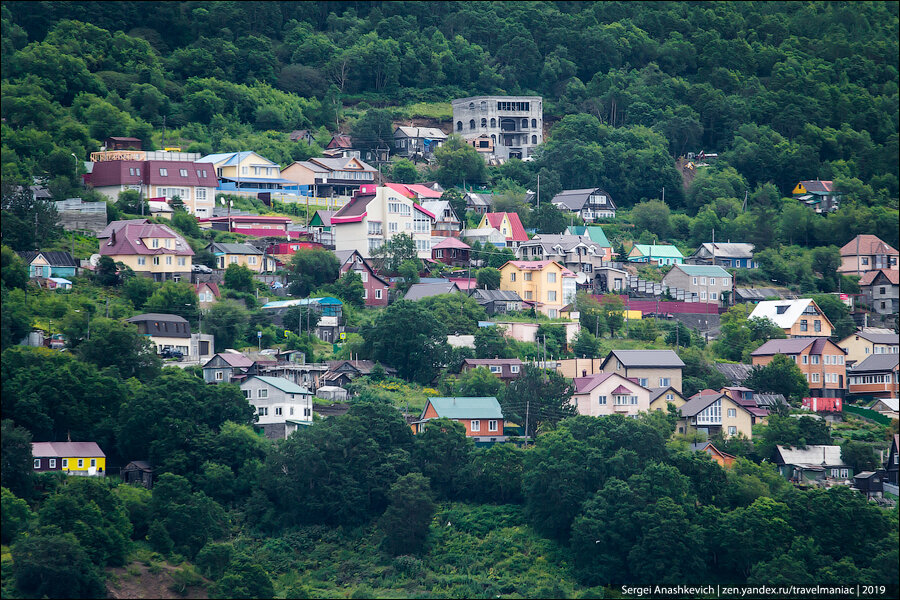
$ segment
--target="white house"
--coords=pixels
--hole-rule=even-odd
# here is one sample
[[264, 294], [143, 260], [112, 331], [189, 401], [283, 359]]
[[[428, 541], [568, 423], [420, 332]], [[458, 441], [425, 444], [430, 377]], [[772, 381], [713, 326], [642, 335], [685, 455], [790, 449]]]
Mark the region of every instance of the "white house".
[[651, 390], [635, 382], [616, 373], [598, 373], [583, 377], [574, 377], [575, 392], [572, 397], [572, 403], [576, 406], [578, 414], [592, 416], [603, 416], [617, 414], [636, 416], [640, 412], [647, 412], [650, 408], [650, 402]]
[[257, 417], [256, 425], [263, 430], [267, 438], [274, 439], [286, 438], [300, 426], [312, 424], [312, 394], [309, 390], [283, 378], [266, 376], [251, 375], [240, 384], [245, 397], [254, 406]]

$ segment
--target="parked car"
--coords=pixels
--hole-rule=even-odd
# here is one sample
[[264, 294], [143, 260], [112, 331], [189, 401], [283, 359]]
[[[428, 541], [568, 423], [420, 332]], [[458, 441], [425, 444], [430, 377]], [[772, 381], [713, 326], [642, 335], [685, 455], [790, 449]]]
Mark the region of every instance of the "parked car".
[[213, 272], [211, 268], [205, 265], [200, 264], [192, 265], [192, 272], [209, 274]]
[[168, 348], [164, 348], [160, 354], [161, 357], [165, 359], [172, 358], [172, 359], [181, 360], [183, 357], [183, 353], [176, 349]]

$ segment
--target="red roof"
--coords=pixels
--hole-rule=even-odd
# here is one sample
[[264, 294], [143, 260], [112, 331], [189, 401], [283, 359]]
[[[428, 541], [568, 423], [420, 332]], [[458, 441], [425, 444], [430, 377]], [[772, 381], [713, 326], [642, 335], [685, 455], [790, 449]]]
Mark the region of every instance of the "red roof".
[[631, 390], [622, 385], [620, 385], [612, 391], [613, 396], [614, 395], [618, 395], [631, 394], [632, 392]]
[[350, 137], [346, 135], [339, 134], [334, 136], [327, 146], [327, 148], [352, 148], [352, 142]]
[[898, 251], [874, 235], [868, 234], [863, 234], [855, 237], [841, 248], [841, 256], [861, 256], [882, 254], [897, 255]]
[[575, 386], [575, 393], [585, 393], [589, 392], [616, 373], [598, 373], [585, 377], [577, 377], [572, 380]]
[[216, 298], [220, 298], [220, 292], [217, 284], [210, 282], [203, 282], [195, 285], [195, 290], [198, 294], [203, 287], [208, 287], [213, 293]]
[[460, 290], [464, 290], [477, 289], [477, 279], [473, 278], [449, 278], [448, 280], [453, 283], [455, 283]]
[[205, 219], [199, 221], [220, 222], [247, 223], [276, 223], [287, 224], [293, 221], [287, 217], [256, 215], [236, 215], [234, 216], [227, 216], [213, 217]]
[[424, 214], [428, 216], [432, 219], [436, 219], [435, 215], [418, 204], [414, 203], [414, 208]]
[[891, 284], [896, 285], [900, 284], [900, 271], [894, 270], [881, 269], [876, 271], [867, 271], [861, 278], [859, 282], [859, 286], [864, 286], [871, 285], [879, 274], [883, 274]]
[[461, 249], [470, 249], [470, 246], [456, 238], [451, 237], [447, 237], [437, 244], [433, 245], [432, 249], [456, 248]]
[[[182, 256], [192, 256], [194, 253], [187, 242], [180, 236], [164, 225], [154, 224], [125, 224], [117, 229], [112, 230], [108, 239], [104, 238], [100, 243], [99, 255], [157, 255], [172, 254]], [[171, 248], [149, 248], [139, 240], [148, 238], [166, 238], [175, 240]]]
[[163, 185], [216, 188], [218, 184], [214, 169], [208, 163], [197, 163], [189, 161], [166, 161], [162, 160], [136, 161], [122, 160], [124, 161], [107, 161], [94, 163], [88, 180], [94, 187], [115, 186], [130, 184]]
[[404, 196], [408, 198], [414, 198], [415, 195], [406, 185], [398, 183], [384, 183], [385, 187], [387, 187]]
[[433, 198], [437, 199], [442, 196], [442, 192], [438, 192], [420, 184], [410, 184], [405, 186], [414, 193], [421, 198]]
[[506, 240], [519, 241], [528, 241], [528, 237], [517, 213], [486, 213], [485, 216], [489, 225], [493, 228], [499, 231], [503, 220], [504, 215], [508, 217], [512, 230], [512, 236], [508, 236]]
[[256, 237], [287, 237], [289, 233], [282, 229], [252, 228], [244, 228], [232, 227], [230, 232]]

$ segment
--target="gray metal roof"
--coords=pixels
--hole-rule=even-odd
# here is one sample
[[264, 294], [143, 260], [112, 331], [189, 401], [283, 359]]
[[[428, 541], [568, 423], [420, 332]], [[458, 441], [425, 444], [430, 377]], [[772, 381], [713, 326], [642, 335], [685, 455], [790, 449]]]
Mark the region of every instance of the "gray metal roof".
[[460, 291], [457, 285], [452, 282], [442, 282], [438, 283], [420, 283], [412, 285], [404, 297], [405, 300], [416, 301], [423, 298], [443, 294], [447, 294]]
[[895, 345], [900, 345], [900, 336], [896, 333], [885, 333], [865, 331], [859, 331], [852, 335], [858, 336], [866, 340], [876, 344]]
[[823, 461], [826, 467], [839, 466], [846, 466], [842, 459], [841, 452], [841, 447], [836, 445], [812, 445], [802, 449], [788, 446], [776, 445], [777, 450], [780, 455], [783, 464], [798, 465], [822, 466]]
[[680, 368], [686, 366], [674, 351], [670, 350], [614, 350], [610, 352], [610, 356], [615, 355], [622, 364], [627, 367], [647, 367], [670, 368]]
[[695, 416], [718, 399], [728, 397], [724, 394], [718, 393], [716, 394], [698, 396], [689, 400], [683, 405], [679, 409], [682, 416], [687, 417]]
[[517, 292], [509, 290], [497, 290], [475, 289], [472, 294], [473, 298], [480, 303], [487, 303], [492, 301], [521, 302], [522, 300]]
[[42, 255], [47, 261], [50, 266], [59, 267], [78, 267], [79, 265], [69, 252], [63, 251], [23, 251], [17, 253], [26, 265], [30, 265], [33, 260], [39, 255]]
[[614, 209], [615, 205], [612, 201], [611, 197], [607, 192], [600, 188], [588, 188], [584, 189], [563, 190], [551, 199], [552, 204], [561, 204], [571, 211], [580, 211], [584, 206], [590, 195], [596, 192], [606, 195], [609, 203], [609, 208]]
[[900, 354], [873, 354], [859, 363], [848, 369], [848, 374], [854, 374], [866, 372], [877, 372], [890, 371], [897, 367], [900, 362]]
[[749, 375], [752, 370], [753, 366], [748, 364], [738, 363], [733, 364], [729, 363], [713, 363], [712, 367], [727, 377], [732, 385], [737, 385], [742, 383]]
[[257, 248], [245, 243], [234, 243], [212, 242], [208, 248], [214, 253], [219, 252], [227, 254], [248, 255], [261, 255], [264, 253]]

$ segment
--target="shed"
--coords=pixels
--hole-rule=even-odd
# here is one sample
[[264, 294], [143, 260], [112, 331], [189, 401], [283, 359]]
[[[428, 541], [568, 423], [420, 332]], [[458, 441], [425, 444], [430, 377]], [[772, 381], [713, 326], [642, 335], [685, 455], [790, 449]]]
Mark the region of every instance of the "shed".
[[154, 469], [148, 461], [132, 461], [125, 466], [121, 471], [121, 476], [124, 482], [128, 484], [139, 484], [148, 489], [153, 489]]
[[316, 392], [316, 397], [322, 399], [334, 401], [340, 401], [342, 402], [346, 400], [348, 395], [347, 390], [338, 386], [321, 386]]
[[853, 486], [861, 492], [865, 494], [867, 498], [881, 496], [883, 493], [883, 484], [885, 472], [882, 469], [877, 471], [868, 471], [860, 472], [852, 478], [854, 482]]

